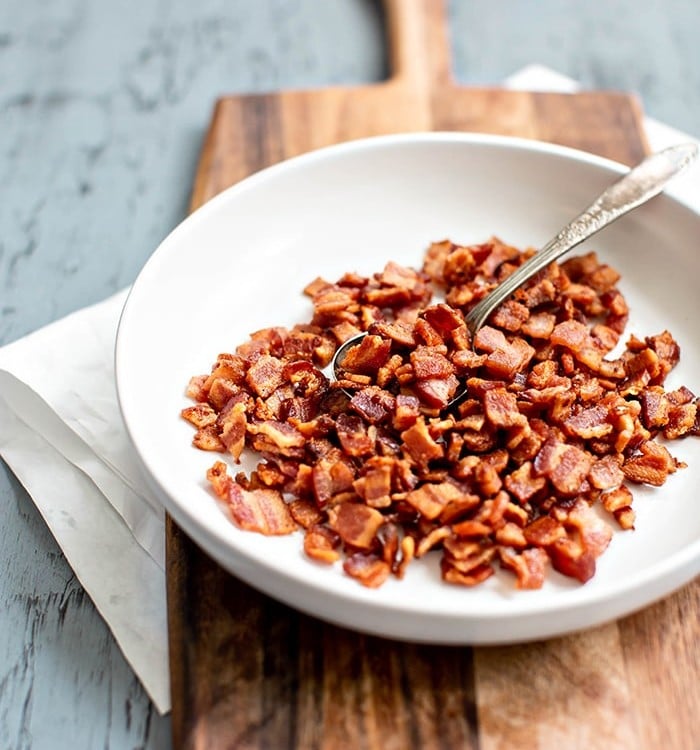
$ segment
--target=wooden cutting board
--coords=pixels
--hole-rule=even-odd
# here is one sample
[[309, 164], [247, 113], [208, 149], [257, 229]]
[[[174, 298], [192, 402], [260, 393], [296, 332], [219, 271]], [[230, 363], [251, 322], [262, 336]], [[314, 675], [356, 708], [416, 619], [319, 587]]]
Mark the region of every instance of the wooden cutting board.
[[[221, 570], [169, 519], [167, 533], [167, 567], [174, 744], [176, 748], [346, 748], [374, 750], [496, 748], [666, 748], [694, 750], [700, 746], [700, 582], [695, 582], [668, 599], [621, 621], [559, 639], [511, 647], [463, 648], [406, 644], [354, 633], [305, 616], [263, 595]], [[638, 101], [623, 93], [544, 94], [458, 87], [451, 79], [443, 0], [386, 0], [384, 4], [392, 75], [386, 82], [361, 87], [224, 97], [217, 102], [196, 175], [192, 200], [193, 209], [241, 178], [279, 160], [321, 146], [363, 136], [415, 130], [462, 130], [516, 135], [570, 145], [628, 163], [639, 161], [646, 149]]]

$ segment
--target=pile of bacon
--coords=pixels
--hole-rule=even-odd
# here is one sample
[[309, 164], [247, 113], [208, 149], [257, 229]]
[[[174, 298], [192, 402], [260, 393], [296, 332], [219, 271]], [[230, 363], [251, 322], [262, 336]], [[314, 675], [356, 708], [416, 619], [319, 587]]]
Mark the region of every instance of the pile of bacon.
[[[594, 506], [604, 509], [624, 530], [634, 527], [630, 482], [659, 486], [681, 465], [657, 439], [700, 434], [698, 399], [685, 387], [666, 392], [663, 382], [680, 357], [679, 347], [667, 331], [641, 340], [632, 336], [619, 358], [610, 354], [625, 328], [629, 308], [616, 286], [620, 275], [592, 253], [549, 266], [500, 307], [472, 339], [463, 319], [466, 312], [531, 255], [496, 240], [466, 248], [444, 240], [429, 247], [421, 272], [391, 262], [370, 279], [350, 272], [333, 284], [318, 278], [304, 290], [313, 300], [313, 317], [308, 324], [257, 331], [233, 353], [220, 354], [210, 374], [192, 378], [187, 393], [196, 403], [181, 412], [197, 429], [193, 443], [200, 449], [224, 452], [237, 463], [245, 447], [261, 459], [252, 474], [229, 475], [225, 462], [215, 462], [207, 477], [239, 528], [272, 536], [304, 529], [304, 550], [311, 559], [329, 564], [342, 559], [345, 572], [370, 588], [381, 585], [391, 574], [401, 578], [411, 560], [439, 549], [444, 581], [474, 586], [491, 576], [497, 564], [514, 572], [518, 588], [540, 588], [549, 566], [584, 583], [595, 573], [596, 559], [609, 544], [613, 531]], [[322, 371], [341, 344], [364, 330], [369, 333], [346, 353], [341, 381], [332, 384]], [[431, 303], [434, 289], [442, 290], [445, 302]]]

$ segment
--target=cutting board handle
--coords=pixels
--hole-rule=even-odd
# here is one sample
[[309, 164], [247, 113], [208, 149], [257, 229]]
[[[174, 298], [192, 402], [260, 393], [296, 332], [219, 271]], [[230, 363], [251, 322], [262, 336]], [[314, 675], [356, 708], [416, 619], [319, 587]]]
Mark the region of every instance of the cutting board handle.
[[391, 79], [404, 85], [424, 89], [433, 88], [438, 85], [447, 83], [451, 78], [451, 59], [446, 0], [382, 0], [386, 22], [390, 75]]

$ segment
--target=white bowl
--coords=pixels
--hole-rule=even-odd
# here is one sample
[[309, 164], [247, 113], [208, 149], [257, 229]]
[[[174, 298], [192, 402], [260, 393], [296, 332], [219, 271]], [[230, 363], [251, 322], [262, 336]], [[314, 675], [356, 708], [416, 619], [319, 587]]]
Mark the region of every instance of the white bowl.
[[[132, 288], [120, 322], [116, 352], [117, 385], [124, 420], [156, 493], [175, 520], [203, 549], [241, 579], [300, 610], [352, 628], [396, 638], [443, 643], [499, 643], [544, 638], [593, 625], [629, 613], [669, 593], [700, 573], [700, 519], [696, 490], [700, 476], [700, 440], [691, 437], [673, 444], [672, 453], [689, 464], [659, 489], [635, 487], [636, 531], [615, 533], [593, 579], [583, 586], [552, 572], [541, 591], [516, 591], [511, 574], [498, 574], [472, 590], [442, 583], [434, 556], [412, 563], [404, 580], [392, 580], [373, 591], [344, 575], [340, 566], [324, 567], [305, 558], [300, 534], [275, 539], [237, 529], [208, 490], [204, 472], [219, 456], [191, 448], [192, 429], [178, 414], [188, 403], [183, 392], [191, 375], [208, 372], [218, 352], [230, 351], [253, 331], [270, 325], [289, 325], [308, 319], [311, 305], [300, 290], [317, 275], [333, 280], [349, 269], [370, 275], [390, 260], [417, 266], [429, 242], [447, 237], [461, 243], [480, 242], [494, 234], [517, 246], [541, 245], [625, 169], [618, 164], [577, 151], [524, 140], [465, 134], [438, 133], [390, 136], [351, 142], [296, 158], [256, 174], [213, 199], [172, 232], [150, 258]], [[700, 216], [665, 194], [600, 233], [580, 250], [593, 249], [623, 273], [621, 287], [632, 309], [628, 332], [646, 336], [669, 328], [681, 345], [683, 358], [668, 382], [700, 391], [700, 350], [694, 346], [700, 314], [698, 241]]]

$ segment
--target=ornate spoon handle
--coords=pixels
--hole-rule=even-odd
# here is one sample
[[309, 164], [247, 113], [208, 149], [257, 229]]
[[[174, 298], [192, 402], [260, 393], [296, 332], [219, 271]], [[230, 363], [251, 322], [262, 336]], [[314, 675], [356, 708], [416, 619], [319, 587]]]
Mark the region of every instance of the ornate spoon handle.
[[538, 252], [501, 283], [472, 309], [465, 319], [473, 334], [483, 325], [493, 311], [530, 278], [549, 264], [621, 216], [644, 203], [659, 193], [670, 179], [676, 175], [695, 159], [698, 153], [698, 145], [690, 143], [670, 147], [648, 157], [609, 187], [583, 212], [568, 224]]

